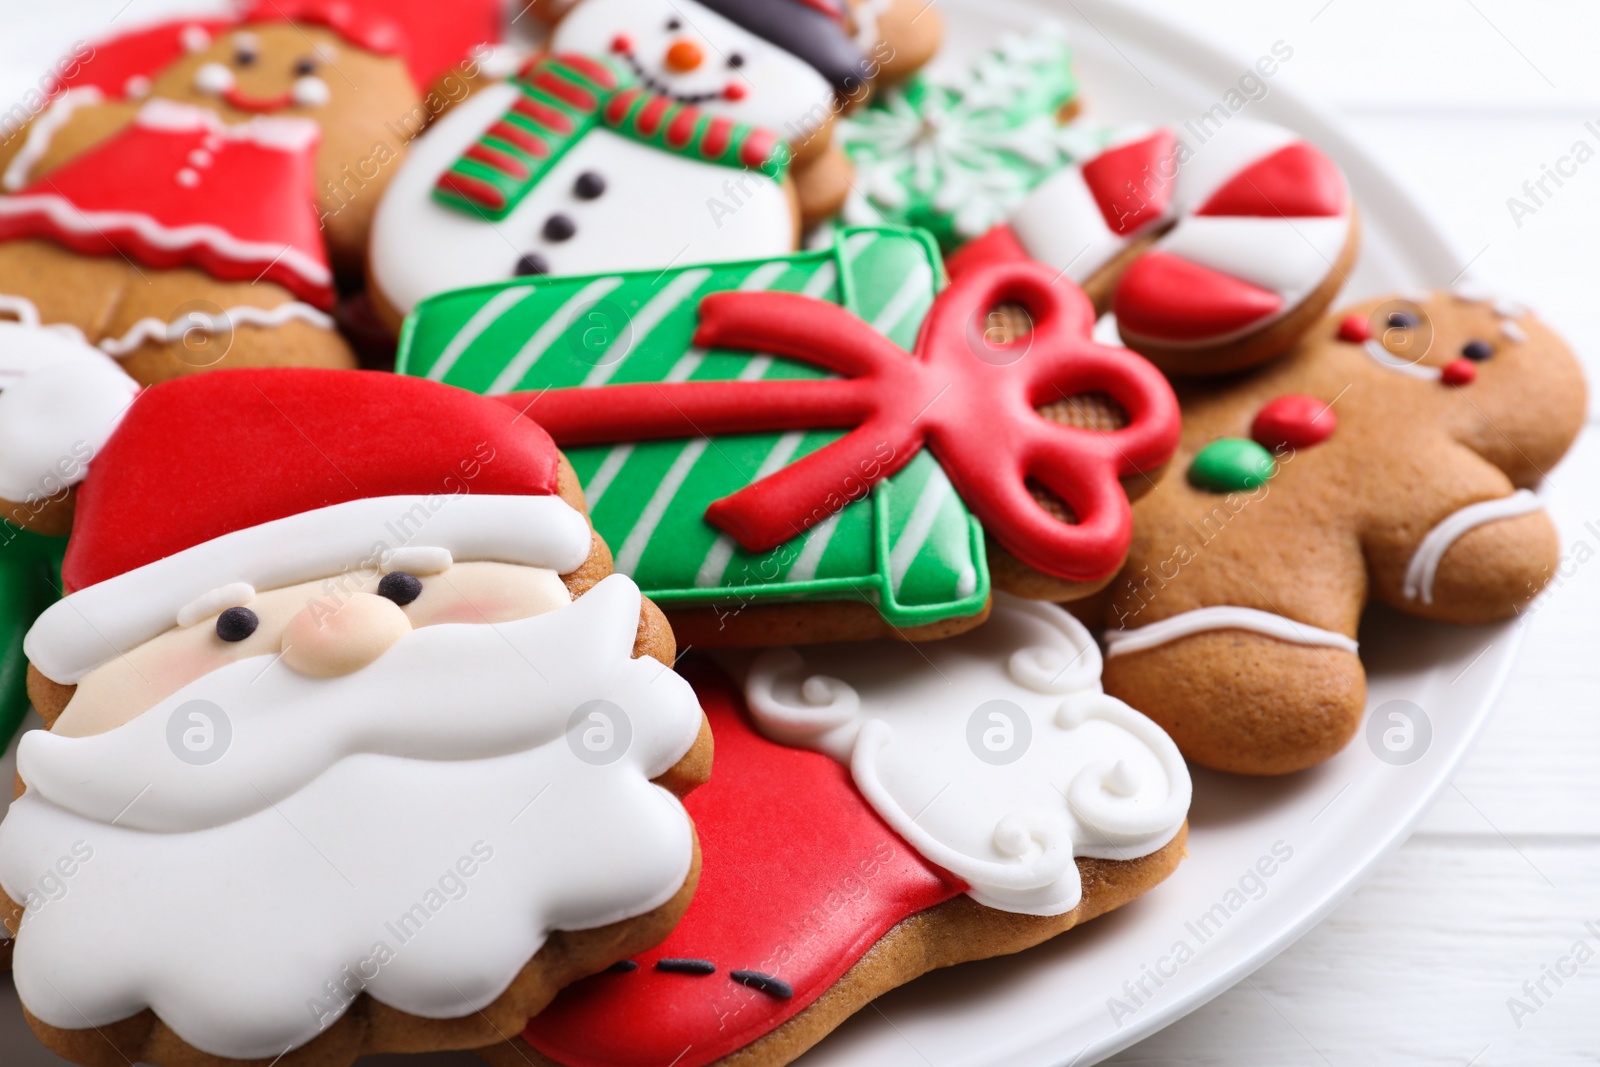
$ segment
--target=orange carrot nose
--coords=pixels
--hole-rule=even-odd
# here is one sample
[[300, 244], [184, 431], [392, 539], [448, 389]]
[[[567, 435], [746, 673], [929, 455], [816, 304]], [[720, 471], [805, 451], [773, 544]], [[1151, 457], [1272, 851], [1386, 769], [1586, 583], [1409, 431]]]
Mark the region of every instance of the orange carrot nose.
[[704, 54], [700, 46], [690, 40], [680, 39], [671, 44], [665, 53], [665, 62], [668, 69], [677, 73], [686, 73], [697, 69], [704, 60]]

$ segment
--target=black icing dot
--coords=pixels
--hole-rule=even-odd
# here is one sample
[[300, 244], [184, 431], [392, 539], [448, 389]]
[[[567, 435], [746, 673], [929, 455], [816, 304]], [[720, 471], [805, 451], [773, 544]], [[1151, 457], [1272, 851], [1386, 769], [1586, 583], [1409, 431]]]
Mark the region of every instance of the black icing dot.
[[379, 595], [392, 601], [396, 604], [403, 607], [416, 600], [423, 590], [423, 584], [416, 576], [402, 571], [388, 573], [380, 580], [377, 591]]
[[734, 970], [728, 975], [734, 982], [765, 993], [779, 999], [789, 999], [795, 994], [791, 985], [771, 975], [751, 970]]
[[254, 51], [244, 48], [238, 48], [235, 53], [234, 60], [237, 65], [243, 67], [247, 67], [255, 63], [257, 56]]
[[638, 965], [634, 960], [624, 959], [613, 964], [607, 968], [607, 973], [630, 973], [638, 969]]
[[315, 61], [309, 58], [301, 58], [295, 62], [292, 68], [295, 75], [300, 76], [305, 76], [313, 74], [317, 70]]
[[714, 974], [716, 970], [715, 965], [709, 961], [701, 959], [685, 958], [662, 958], [655, 963], [655, 969], [660, 972], [675, 973], [697, 976], [704, 976]]
[[1480, 339], [1475, 339], [1463, 346], [1462, 355], [1466, 358], [1475, 362], [1480, 362], [1490, 359], [1494, 353], [1493, 347], [1487, 342]]
[[592, 171], [586, 171], [579, 175], [574, 184], [574, 195], [583, 200], [593, 200], [601, 196], [606, 191], [607, 185], [606, 179], [599, 172]]
[[576, 225], [570, 217], [560, 213], [552, 215], [546, 219], [542, 231], [545, 238], [553, 242], [560, 242], [571, 238], [576, 232]]
[[665, 27], [668, 32], [675, 32], [682, 28], [681, 20], [675, 17], [667, 19]]
[[547, 275], [550, 271], [549, 263], [543, 256], [537, 253], [528, 253], [519, 258], [515, 268], [516, 277]]
[[255, 632], [259, 625], [259, 617], [250, 609], [239, 605], [227, 609], [218, 616], [216, 624], [216, 632], [219, 638], [225, 642], [234, 643], [245, 640]]
[[734, 69], [741, 68], [745, 63], [745, 57], [741, 54], [736, 52], [729, 55], [726, 62], [728, 67]]
[[1416, 327], [1418, 323], [1416, 316], [1406, 312], [1397, 311], [1390, 314], [1388, 320], [1388, 327], [1396, 329], [1411, 329]]

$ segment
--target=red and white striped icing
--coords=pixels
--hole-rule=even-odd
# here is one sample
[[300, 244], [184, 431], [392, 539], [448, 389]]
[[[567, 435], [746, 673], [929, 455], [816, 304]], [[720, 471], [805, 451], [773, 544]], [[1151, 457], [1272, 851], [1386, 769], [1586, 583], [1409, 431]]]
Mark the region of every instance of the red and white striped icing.
[[1031, 257], [1054, 266], [1081, 284], [1100, 272], [1132, 243], [1160, 229], [1168, 231], [1119, 278], [1112, 305], [1125, 338], [1172, 346], [1209, 347], [1250, 334], [1289, 314], [1313, 294], [1334, 270], [1354, 224], [1352, 199], [1342, 172], [1321, 150], [1281, 127], [1236, 118], [1198, 147], [1184, 143], [1168, 128], [1123, 140], [1082, 164], [1057, 173], [1031, 193], [1008, 222], [1009, 236]]

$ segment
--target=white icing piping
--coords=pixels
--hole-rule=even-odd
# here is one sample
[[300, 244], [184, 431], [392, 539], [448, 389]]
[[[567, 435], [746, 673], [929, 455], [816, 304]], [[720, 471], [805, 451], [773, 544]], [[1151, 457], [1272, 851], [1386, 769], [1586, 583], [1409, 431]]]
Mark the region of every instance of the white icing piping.
[[32, 664], [50, 679], [73, 685], [92, 669], [170, 628], [179, 611], [201, 596], [236, 582], [248, 581], [257, 588], [270, 589], [339, 573], [370, 561], [374, 546], [409, 547], [408, 539], [426, 537], [426, 543], [449, 548], [455, 559], [520, 563], [568, 573], [584, 563], [592, 539], [587, 519], [558, 496], [514, 496], [460, 494], [445, 496], [388, 496], [348, 501], [229, 533], [72, 593], [46, 610], [25, 637], [24, 649]]
[[34, 122], [23, 145], [6, 168], [0, 183], [7, 192], [14, 192], [24, 187], [28, 182], [32, 169], [47, 152], [54, 137], [67, 123], [78, 108], [101, 103], [104, 98], [100, 90], [91, 86], [68, 88], [61, 93]]
[[1491, 522], [1518, 517], [1540, 510], [1542, 506], [1534, 493], [1523, 488], [1506, 497], [1476, 503], [1454, 512], [1429, 531], [1417, 548], [1407, 567], [1403, 590], [1405, 597], [1426, 604], [1433, 603], [1433, 587], [1436, 574], [1444, 556], [1457, 540], [1472, 530]]
[[1241, 630], [1289, 643], [1313, 647], [1328, 647], [1355, 655], [1358, 651], [1358, 642], [1351, 637], [1290, 619], [1284, 616], [1251, 608], [1236, 606], [1216, 606], [1192, 610], [1139, 628], [1108, 630], [1104, 635], [1108, 658], [1141, 652], [1194, 636], [1221, 630]]
[[205, 593], [191, 601], [177, 612], [176, 621], [178, 628], [188, 628], [229, 608], [248, 604], [256, 595], [256, 589], [248, 583], [236, 582]]
[[15, 216], [41, 212], [56, 226], [73, 233], [103, 236], [109, 231], [131, 231], [140, 239], [162, 250], [176, 250], [203, 245], [227, 259], [270, 265], [277, 261], [314, 286], [331, 286], [332, 278], [328, 268], [300, 251], [284, 245], [239, 240], [219, 227], [209, 224], [197, 224], [168, 228], [149, 216], [140, 213], [120, 211], [85, 212], [61, 197], [53, 195], [28, 195], [0, 199], [0, 215]]
[[109, 355], [122, 358], [149, 342], [169, 343], [179, 341], [196, 331], [209, 335], [227, 333], [242, 325], [270, 328], [280, 326], [292, 321], [302, 321], [317, 327], [330, 330], [334, 328], [334, 321], [329, 315], [310, 305], [299, 301], [289, 301], [270, 309], [246, 305], [230, 308], [213, 315], [199, 311], [190, 311], [182, 318], [167, 323], [153, 316], [139, 320], [123, 336], [101, 340], [98, 346]]
[[1364, 343], [1363, 348], [1367, 355], [1381, 366], [1422, 380], [1438, 382], [1442, 375], [1441, 368], [1403, 360], [1390, 353], [1377, 339], [1369, 339]]

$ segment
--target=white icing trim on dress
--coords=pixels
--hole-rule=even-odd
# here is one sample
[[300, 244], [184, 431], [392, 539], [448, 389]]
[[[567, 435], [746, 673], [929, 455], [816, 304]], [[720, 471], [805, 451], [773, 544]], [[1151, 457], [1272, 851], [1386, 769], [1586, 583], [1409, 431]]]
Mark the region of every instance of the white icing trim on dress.
[[1508, 496], [1472, 504], [1451, 514], [1430, 530], [1416, 549], [1407, 567], [1403, 589], [1404, 597], [1428, 604], [1433, 603], [1433, 586], [1437, 571], [1445, 554], [1466, 533], [1488, 523], [1521, 516], [1541, 510], [1542, 506], [1537, 496], [1529, 490], [1521, 489]]
[[412, 541], [448, 548], [456, 560], [520, 563], [567, 573], [582, 565], [589, 552], [592, 537], [587, 519], [558, 496], [453, 495], [393, 496], [353, 500], [228, 533], [71, 594], [45, 611], [25, 637], [24, 648], [33, 665], [56, 682], [74, 684], [93, 668], [170, 628], [179, 610], [199, 596], [234, 582], [247, 581], [259, 589], [271, 589], [379, 562], [374, 546], [409, 547]]
[[782, 743], [818, 750], [845, 764], [866, 800], [919, 854], [969, 883], [969, 895], [985, 906], [1021, 914], [1060, 915], [1078, 905], [1082, 889], [1074, 859], [1085, 856], [1127, 860], [1152, 853], [1172, 841], [1186, 817], [1192, 785], [1176, 747], [1153, 722], [1101, 690], [1099, 649], [1083, 626], [1057, 607], [997, 594], [990, 621], [975, 631], [915, 649], [889, 642], [832, 646], [823, 651], [769, 650], [752, 662], [745, 683], [746, 699], [759, 730]]
[[105, 97], [97, 87], [81, 86], [66, 89], [52, 101], [45, 111], [34, 122], [23, 145], [7, 166], [0, 183], [6, 191], [13, 192], [24, 187], [28, 182], [32, 169], [47, 152], [54, 137], [70, 120], [74, 112], [83, 107], [101, 103]]
[[265, 328], [274, 328], [293, 321], [301, 321], [323, 329], [332, 330], [335, 326], [334, 320], [321, 310], [300, 301], [289, 301], [269, 309], [246, 305], [225, 309], [214, 315], [196, 310], [188, 311], [183, 318], [167, 322], [155, 317], [142, 318], [120, 337], [100, 340], [99, 347], [110, 355], [121, 359], [149, 342], [169, 343], [181, 340], [196, 331], [209, 335], [227, 333], [243, 325]]
[[1351, 637], [1294, 620], [1278, 614], [1240, 606], [1214, 606], [1192, 610], [1139, 628], [1107, 630], [1103, 636], [1108, 658], [1136, 653], [1202, 634], [1223, 630], [1239, 630], [1289, 643], [1313, 647], [1328, 647], [1354, 655], [1358, 653], [1359, 643]]

